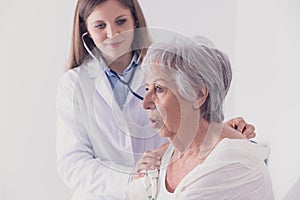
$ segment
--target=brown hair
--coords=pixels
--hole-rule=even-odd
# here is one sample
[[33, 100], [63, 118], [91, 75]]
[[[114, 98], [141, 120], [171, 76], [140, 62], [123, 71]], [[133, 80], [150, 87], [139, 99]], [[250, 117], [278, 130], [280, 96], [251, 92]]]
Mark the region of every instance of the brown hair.
[[[73, 30], [72, 37], [70, 54], [67, 69], [71, 69], [77, 67], [82, 64], [84, 60], [88, 55], [88, 53], [84, 47], [82, 40], [82, 34], [87, 33], [86, 21], [89, 16], [98, 5], [109, 0], [78, 0], [75, 11], [73, 26]], [[137, 0], [115, 0], [122, 5], [130, 10], [132, 14], [135, 21], [135, 28], [142, 28], [147, 26], [142, 10]], [[145, 47], [150, 43], [150, 37], [147, 31], [140, 31], [135, 33], [135, 38], [134, 43], [136, 43], [131, 45], [135, 47], [140, 47], [135, 50], [138, 55], [141, 56], [141, 61], [146, 53]], [[90, 37], [86, 37], [85, 41], [89, 49], [94, 49], [95, 45]]]

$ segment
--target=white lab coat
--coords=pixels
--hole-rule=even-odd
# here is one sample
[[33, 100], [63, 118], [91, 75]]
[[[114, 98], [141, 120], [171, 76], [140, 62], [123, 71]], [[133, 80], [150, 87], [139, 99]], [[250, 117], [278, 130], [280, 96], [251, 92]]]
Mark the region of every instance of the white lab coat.
[[[79, 67], [68, 71], [63, 76], [58, 87], [57, 98], [57, 165], [59, 174], [67, 185], [71, 188], [75, 190], [72, 199], [92, 200], [109, 199], [124, 199], [125, 192], [130, 175], [136, 162], [144, 151], [149, 150], [153, 150], [166, 140], [162, 139], [150, 126], [148, 118], [145, 112], [141, 107], [141, 101], [129, 93], [122, 112], [114, 98], [110, 83], [104, 71], [105, 66], [104, 62], [99, 63], [98, 61], [90, 60]], [[144, 96], [144, 76], [139, 66], [138, 66], [134, 75], [131, 86], [133, 90]]]

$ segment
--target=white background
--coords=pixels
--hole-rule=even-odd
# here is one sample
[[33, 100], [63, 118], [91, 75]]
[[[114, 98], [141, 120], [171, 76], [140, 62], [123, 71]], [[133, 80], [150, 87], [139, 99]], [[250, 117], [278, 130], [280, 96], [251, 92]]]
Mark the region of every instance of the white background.
[[[259, 0], [245, 1], [229, 0], [225, 1], [211, 0], [190, 0], [186, 1], [172, 0], [139, 0], [145, 13], [149, 26], [165, 28], [178, 31], [188, 35], [194, 35], [198, 34], [206, 36], [213, 40], [217, 47], [225, 51], [230, 57], [233, 65], [234, 79], [226, 104], [226, 119], [236, 116], [242, 116], [257, 127], [257, 141], [269, 146], [271, 150], [269, 165], [276, 199], [283, 199], [286, 193], [300, 176], [300, 152], [298, 146], [299, 137], [300, 91], [298, 78], [300, 63], [300, 2], [296, 0]], [[64, 184], [59, 177], [56, 170], [55, 140], [56, 136], [55, 123], [55, 94], [58, 81], [64, 70], [68, 56], [70, 44], [72, 21], [75, 1], [48, 1], [31, 0], [25, 1], [17, 0], [15, 1], [1, 0], [0, 5], [0, 89], [1, 94], [0, 103], [0, 200], [38, 200], [69, 199], [71, 192]]]

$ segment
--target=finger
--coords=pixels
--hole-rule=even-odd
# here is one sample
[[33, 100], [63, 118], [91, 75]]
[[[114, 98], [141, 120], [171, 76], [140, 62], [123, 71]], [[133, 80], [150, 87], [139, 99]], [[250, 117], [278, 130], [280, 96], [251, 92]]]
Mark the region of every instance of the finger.
[[145, 173], [134, 173], [133, 178], [133, 180], [144, 177], [145, 175]]
[[245, 135], [249, 135], [253, 133], [254, 133], [255, 129], [255, 127], [254, 126], [250, 124], [246, 124], [244, 128], [243, 133]]
[[160, 159], [157, 159], [157, 155], [156, 154], [144, 153], [143, 157], [138, 161], [134, 170], [134, 173], [139, 173], [144, 170], [150, 170], [159, 169], [161, 163]]
[[249, 139], [251, 139], [256, 137], [256, 133], [254, 132], [251, 133], [247, 135], [244, 135]]
[[242, 128], [243, 124], [246, 124], [245, 120], [241, 117], [238, 117], [234, 118], [226, 122], [226, 124], [227, 124], [233, 128], [236, 129], [238, 129], [239, 125], [241, 129]]
[[160, 160], [161, 159], [161, 155], [157, 152], [153, 152], [147, 151], [143, 154], [143, 157], [148, 157], [155, 158]]
[[161, 160], [156, 158], [157, 157], [144, 157], [137, 163], [141, 164], [145, 164], [157, 166], [160, 166], [161, 162]]
[[154, 165], [148, 163], [144, 164], [146, 163], [141, 163], [137, 165], [134, 171], [134, 173], [144, 174], [145, 172], [151, 170], [158, 169], [158, 167]]
[[230, 126], [235, 127], [236, 127], [239, 122], [242, 121], [246, 121], [241, 117], [237, 117], [235, 118], [234, 118], [230, 120], [227, 122]]
[[237, 121], [236, 128], [237, 130], [242, 133], [246, 130], [247, 126], [247, 123], [244, 121], [239, 121], [238, 123]]
[[159, 154], [155, 152], [150, 152], [152, 153], [144, 153], [140, 160], [139, 159], [138, 163], [157, 163], [154, 165], [160, 165], [161, 158], [160, 154]]

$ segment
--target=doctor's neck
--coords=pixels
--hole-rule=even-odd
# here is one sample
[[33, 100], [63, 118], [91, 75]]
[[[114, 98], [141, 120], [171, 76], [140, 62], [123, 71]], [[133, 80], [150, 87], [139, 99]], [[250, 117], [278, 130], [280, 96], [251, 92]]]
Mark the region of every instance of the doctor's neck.
[[128, 52], [128, 53], [122, 55], [116, 59], [114, 58], [112, 58], [106, 55], [103, 55], [105, 61], [108, 67], [116, 72], [121, 75], [123, 72], [127, 67], [130, 64], [133, 54], [132, 52]]

